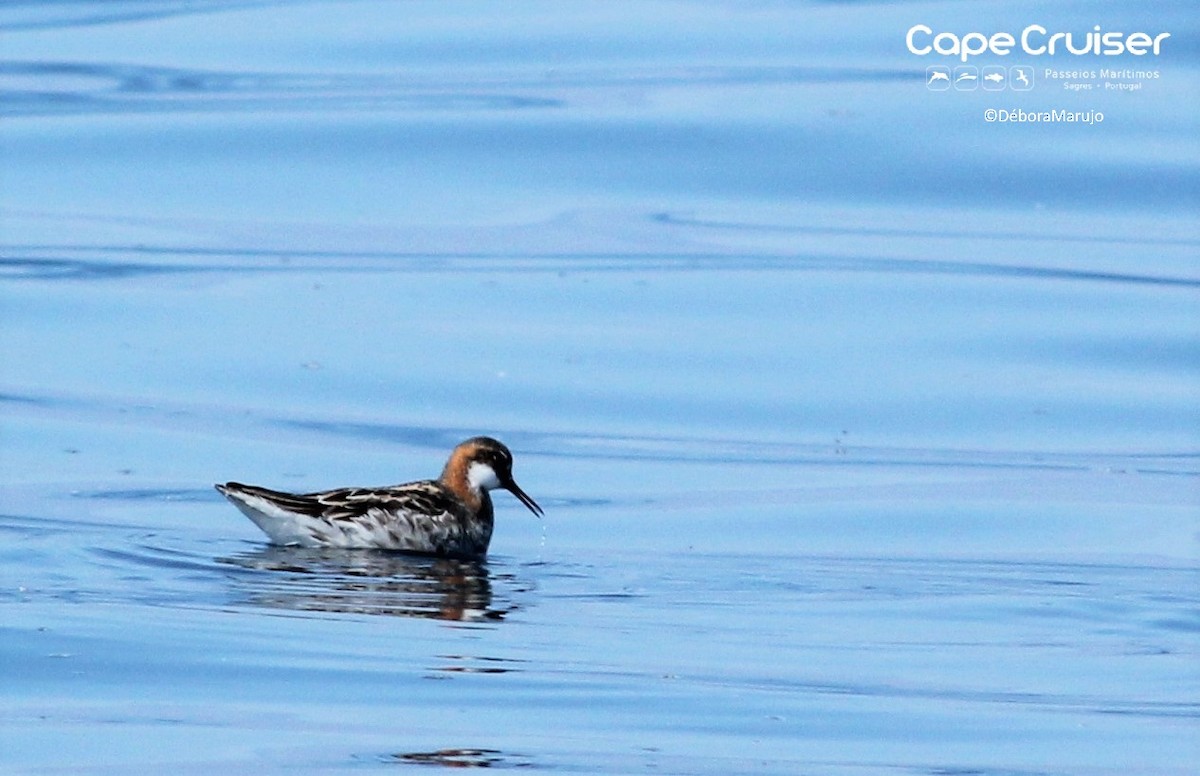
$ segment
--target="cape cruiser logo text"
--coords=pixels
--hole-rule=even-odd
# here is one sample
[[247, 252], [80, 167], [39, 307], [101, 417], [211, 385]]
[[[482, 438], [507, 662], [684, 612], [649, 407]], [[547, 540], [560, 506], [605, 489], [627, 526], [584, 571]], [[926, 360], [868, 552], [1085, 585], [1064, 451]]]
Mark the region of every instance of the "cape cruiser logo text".
[[928, 25], [916, 24], [906, 32], [906, 46], [911, 53], [921, 56], [936, 53], [945, 56], [958, 56], [964, 64], [971, 57], [989, 53], [1005, 57], [1019, 44], [1022, 51], [1029, 55], [1117, 56], [1124, 54], [1139, 56], [1160, 54], [1165, 40], [1172, 35], [1167, 32], [1153, 34], [1141, 32], [1102, 31], [1101, 25], [1095, 25], [1091, 31], [1082, 34], [1075, 32], [1052, 32], [1038, 24], [1028, 25], [1017, 37], [1004, 31], [988, 35], [978, 32], [969, 32], [961, 36], [951, 32], [935, 32]]

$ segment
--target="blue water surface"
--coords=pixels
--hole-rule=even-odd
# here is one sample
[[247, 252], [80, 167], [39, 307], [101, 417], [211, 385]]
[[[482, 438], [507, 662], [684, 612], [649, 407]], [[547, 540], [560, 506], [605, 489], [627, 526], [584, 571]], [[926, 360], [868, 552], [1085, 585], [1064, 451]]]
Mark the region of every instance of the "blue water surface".
[[[10, 2], [0, 13], [0, 770], [17, 773], [364, 773], [479, 766], [606, 774], [1188, 774], [1200, 763], [1200, 287], [1198, 20], [1191, 3], [417, 2]], [[229, 478], [297, 491], [433, 477], [456, 442], [486, 432], [514, 449], [518, 482], [547, 509], [541, 522], [500, 493], [497, 534], [483, 563], [273, 547], [210, 487]], [[1172, 33], [1158, 58], [980, 58], [973, 64], [1034, 66], [1032, 91], [930, 91], [925, 68], [960, 61], [910, 54], [904, 32], [916, 23], [954, 32], [1093, 29]], [[1044, 69], [1110, 65], [1158, 73], [1117, 79], [1142, 88], [1073, 90]], [[986, 109], [1103, 113], [1100, 123], [986, 122]]]

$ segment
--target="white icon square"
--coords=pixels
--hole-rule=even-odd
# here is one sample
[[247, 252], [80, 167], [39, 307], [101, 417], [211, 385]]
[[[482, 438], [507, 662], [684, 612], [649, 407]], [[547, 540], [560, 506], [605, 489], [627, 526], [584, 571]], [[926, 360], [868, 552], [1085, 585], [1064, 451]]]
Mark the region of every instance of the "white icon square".
[[954, 89], [962, 91], [977, 90], [979, 83], [979, 74], [978, 69], [974, 66], [959, 66], [954, 69], [953, 75]]
[[1009, 84], [1011, 89], [1019, 91], [1029, 90], [1033, 88], [1034, 68], [1030, 66], [1012, 66], [1009, 72]]
[[982, 86], [984, 90], [995, 91], [999, 91], [1005, 89], [1008, 83], [1007, 70], [1001, 66], [985, 66], [982, 71]]
[[950, 68], [945, 66], [929, 66], [926, 72], [926, 84], [928, 89], [935, 90], [948, 90], [951, 86], [951, 75]]

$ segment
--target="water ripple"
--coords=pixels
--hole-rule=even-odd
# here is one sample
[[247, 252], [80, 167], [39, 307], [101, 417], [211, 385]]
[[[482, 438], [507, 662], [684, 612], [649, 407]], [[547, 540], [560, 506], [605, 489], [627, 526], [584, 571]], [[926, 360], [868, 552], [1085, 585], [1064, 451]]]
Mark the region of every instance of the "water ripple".
[[[1045, 235], [1033, 232], [975, 230], [943, 225], [936, 229], [923, 229], [919, 227], [839, 226], [826, 224], [816, 225], [803, 225], [780, 223], [762, 223], [700, 218], [667, 212], [653, 214], [652, 220], [661, 224], [735, 232], [752, 233], [818, 234], [848, 236], [919, 237], [930, 239], [961, 238], [969, 239], [984, 238], [1004, 240], [1020, 239], [1025, 240], [1045, 239]], [[1057, 242], [1102, 243], [1144, 245], [1165, 245], [1200, 246], [1200, 241], [1191, 236], [1165, 236], [1141, 233], [1126, 236], [1085, 234], [1065, 234], [1060, 231], [1052, 238]]]
[[366, 112], [378, 110], [439, 111], [543, 109], [563, 107], [562, 99], [531, 94], [511, 93], [501, 86], [414, 84], [405, 80], [373, 76], [301, 75], [223, 72], [114, 64], [89, 64], [46, 62], [0, 62], [0, 114], [12, 118], [35, 116], [189, 111], [220, 112], [306, 111]]
[[[170, 274], [263, 273], [292, 273], [331, 269], [341, 272], [478, 272], [491, 273], [511, 271], [554, 273], [569, 271], [616, 272], [674, 271], [699, 272], [746, 270], [804, 272], [842, 271], [882, 274], [919, 274], [1027, 279], [1033, 281], [1071, 281], [1200, 289], [1200, 278], [1047, 266], [930, 259], [910, 259], [741, 252], [735, 256], [724, 253], [657, 253], [640, 251], [634, 255], [605, 252], [470, 251], [372, 252], [250, 249], [157, 248], [143, 245], [10, 245], [0, 259], [0, 280], [112, 280]], [[131, 260], [132, 256], [153, 257], [148, 261]]]
[[0, 30], [7, 31], [55, 29], [143, 21], [261, 6], [286, 5], [281, 0], [158, 0], [107, 0], [103, 3], [83, 2], [10, 2], [0, 7]]
[[[786, 442], [753, 439], [587, 433], [562, 433], [524, 428], [496, 429], [511, 446], [523, 453], [558, 458], [650, 462], [891, 467], [952, 468], [1027, 471], [1103, 471], [1190, 477], [1200, 477], [1200, 450], [1158, 450], [1056, 451], [851, 445], [839, 439]], [[475, 427], [419, 425], [266, 414], [240, 407], [187, 405], [129, 397], [95, 397], [84, 394], [37, 394], [0, 387], [0, 405], [17, 405], [26, 417], [37, 413], [59, 418], [75, 416], [95, 420], [118, 417], [125, 426], [171, 427], [209, 431], [214, 428], [258, 428], [275, 436], [281, 431], [331, 438], [360, 439], [444, 452], [462, 440], [479, 432]], [[205, 501], [217, 498], [205, 489], [183, 488], [119, 489], [79, 491], [81, 498]], [[605, 505], [612, 502], [602, 498], [594, 503]]]
[[408, 76], [230, 72], [108, 63], [13, 61], [0, 63], [0, 114], [11, 118], [48, 115], [191, 111], [250, 112], [301, 110], [338, 112], [403, 111], [542, 110], [566, 108], [570, 102], [587, 102], [589, 93], [633, 88], [653, 89], [739, 85], [812, 84], [921, 80], [924, 71], [893, 69], [784, 67], [684, 67], [558, 71], [551, 75], [495, 74], [475, 78], [447, 77], [424, 81]]
[[[1100, 468], [1148, 473], [1199, 476], [1200, 451], [1083, 453], [1006, 450], [889, 447], [846, 444], [836, 439], [829, 443], [777, 442], [743, 439], [709, 439], [690, 437], [641, 436], [574, 433], [567, 435], [515, 429], [505, 431], [503, 437], [523, 452], [548, 457], [565, 457], [599, 460], [743, 464], [850, 465], [880, 467], [909, 466], [931, 468], [963, 468], [1062, 471], [1082, 471]], [[280, 427], [329, 435], [444, 449], [472, 433], [468, 428], [435, 429], [396, 424], [288, 419], [278, 419], [272, 422]]]

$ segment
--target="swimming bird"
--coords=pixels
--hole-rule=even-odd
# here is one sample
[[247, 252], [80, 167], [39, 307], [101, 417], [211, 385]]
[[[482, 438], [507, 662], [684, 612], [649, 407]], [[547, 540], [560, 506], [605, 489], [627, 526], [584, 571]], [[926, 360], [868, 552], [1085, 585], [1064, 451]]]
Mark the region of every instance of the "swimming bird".
[[500, 487], [509, 491], [536, 516], [544, 514], [540, 506], [517, 485], [512, 476], [513, 456], [506, 446], [493, 438], [480, 436], [462, 442], [452, 452], [439, 478], [380, 488], [345, 488], [306, 494], [292, 494], [234, 482], [214, 486], [266, 534], [274, 545], [394, 550], [448, 557], [481, 558], [486, 554], [493, 531], [494, 515], [489, 491]]

